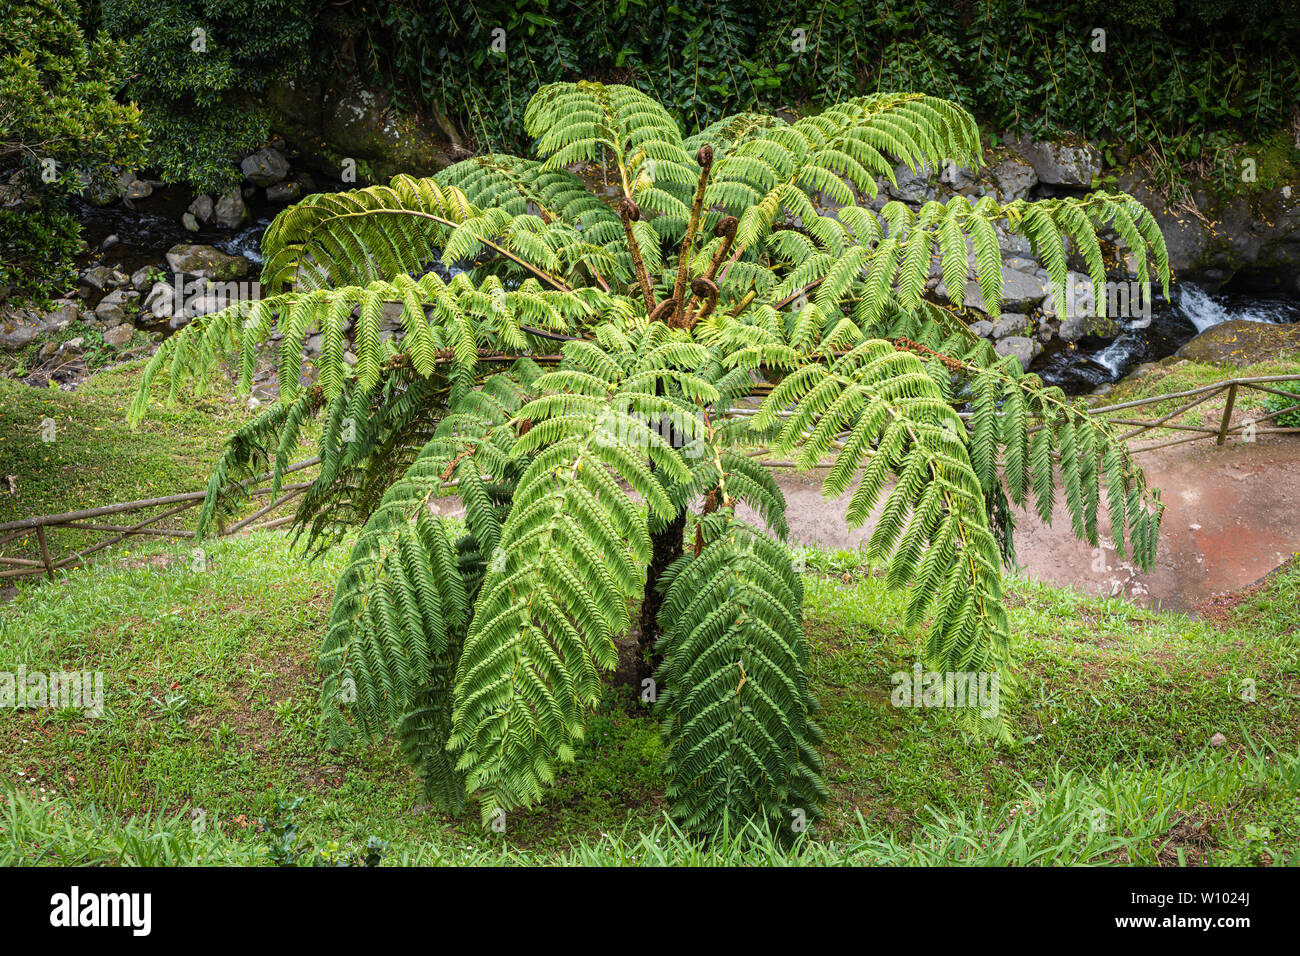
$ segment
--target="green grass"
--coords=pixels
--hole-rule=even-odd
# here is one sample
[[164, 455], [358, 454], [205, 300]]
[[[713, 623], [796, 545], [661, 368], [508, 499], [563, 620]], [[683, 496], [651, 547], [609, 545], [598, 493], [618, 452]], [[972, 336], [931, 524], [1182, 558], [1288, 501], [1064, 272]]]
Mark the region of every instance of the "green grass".
[[[136, 362], [93, 375], [73, 391], [33, 388], [0, 377], [0, 522], [202, 489], [228, 435], [252, 413], [227, 392], [214, 389], [201, 399], [190, 395], [170, 405], [156, 401], [147, 420], [136, 430], [127, 425], [126, 410], [134, 394], [142, 363]], [[93, 533], [59, 530], [50, 534], [50, 546], [56, 557], [97, 537]], [[18, 493], [9, 493], [3, 478], [12, 474]]]
[[[103, 671], [107, 711], [97, 720], [74, 710], [24, 709], [0, 717], [0, 863], [266, 863], [302, 853], [299, 861], [361, 861], [372, 838], [383, 842], [385, 862], [508, 864], [555, 861], [594, 864], [930, 863], [1300, 863], [1300, 661], [1300, 562], [1294, 562], [1205, 622], [1015, 580], [1008, 583], [1020, 687], [1002, 705], [1014, 738], [1009, 745], [973, 737], [952, 712], [891, 706], [892, 674], [910, 670], [923, 637], [901, 632], [901, 599], [864, 571], [858, 553], [805, 551], [810, 680], [822, 706], [826, 779], [833, 795], [823, 820], [789, 846], [756, 834], [704, 847], [665, 823], [658, 725], [628, 689], [612, 689], [589, 723], [587, 744], [539, 808], [509, 814], [503, 834], [482, 828], [475, 808], [454, 819], [420, 804], [416, 781], [389, 738], [330, 752], [319, 733], [316, 655], [343, 556], [337, 549], [311, 565], [291, 555], [284, 535], [268, 532], [207, 543], [198, 562], [188, 542], [134, 544], [104, 553], [103, 563], [45, 582], [26, 580], [0, 615], [0, 672]], [[157, 407], [138, 432], [123, 423], [139, 367], [102, 372], [69, 394], [0, 382], [0, 460], [20, 484], [17, 499], [0, 493], [0, 519], [200, 488], [227, 434], [248, 410], [217, 396]], [[1174, 392], [1225, 373], [1187, 362], [1140, 386]], [[39, 442], [40, 421], [48, 415], [57, 423], [54, 443]]]
[[[318, 732], [315, 653], [326, 619], [341, 553], [309, 565], [290, 556], [284, 535], [265, 532], [210, 544], [203, 569], [196, 570], [185, 547], [153, 546], [45, 584], [24, 584], [0, 623], [0, 670], [102, 670], [106, 705], [102, 718], [39, 707], [17, 711], [0, 723], [0, 862], [269, 862], [286, 800], [302, 798], [292, 813], [304, 859], [360, 859], [372, 837], [384, 842], [389, 863], [864, 863], [970, 862], [1219, 863], [1300, 862], [1300, 720], [1294, 572], [1276, 576], [1220, 626], [1015, 581], [1010, 596], [1021, 686], [1005, 710], [1016, 738], [1010, 746], [971, 737], [951, 711], [891, 707], [891, 674], [911, 668], [919, 641], [898, 631], [902, 600], [860, 569], [857, 554], [810, 552], [806, 578], [812, 685], [821, 700], [830, 801], [826, 816], [791, 848], [756, 837], [704, 848], [665, 824], [657, 724], [627, 690], [612, 690], [589, 724], [588, 742], [539, 808], [509, 814], [503, 834], [483, 829], [474, 808], [454, 819], [420, 804], [416, 781], [389, 738], [330, 753]], [[1244, 680], [1255, 681], [1255, 702], [1241, 699]], [[1229, 738], [1225, 747], [1208, 746], [1215, 732]]]

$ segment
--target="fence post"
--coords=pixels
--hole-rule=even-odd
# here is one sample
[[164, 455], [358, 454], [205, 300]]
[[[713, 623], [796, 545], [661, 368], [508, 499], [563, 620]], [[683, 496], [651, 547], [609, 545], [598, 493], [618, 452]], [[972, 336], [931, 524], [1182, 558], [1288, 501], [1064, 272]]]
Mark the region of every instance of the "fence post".
[[1216, 440], [1216, 445], [1220, 446], [1224, 445], [1229, 429], [1237, 390], [1237, 382], [1234, 380], [1229, 387], [1228, 394], [1221, 424]]
[[43, 563], [49, 580], [53, 581], [53, 569], [50, 555], [47, 544], [44, 525], [36, 525], [36, 531], [41, 552]]

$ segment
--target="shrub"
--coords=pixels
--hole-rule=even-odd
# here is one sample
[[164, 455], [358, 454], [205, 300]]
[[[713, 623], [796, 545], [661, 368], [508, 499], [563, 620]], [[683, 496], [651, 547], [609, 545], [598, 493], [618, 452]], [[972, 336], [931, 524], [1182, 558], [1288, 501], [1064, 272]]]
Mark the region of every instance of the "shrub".
[[77, 20], [78, 9], [73, 0], [0, 0], [0, 184], [0, 241], [0, 284], [14, 287], [20, 295], [43, 294], [46, 286], [66, 280], [79, 231], [63, 209], [63, 197], [83, 191], [88, 181], [113, 179], [122, 168], [131, 168], [142, 160], [146, 138], [136, 109], [113, 100], [124, 74], [123, 46], [101, 37], [88, 44]]
[[[1269, 395], [1265, 403], [1265, 409], [1266, 413], [1278, 412], [1300, 404], [1300, 382], [1278, 382], [1271, 386], [1280, 390], [1293, 394], [1295, 398], [1287, 398], [1277, 395]], [[1277, 416], [1274, 421], [1278, 427], [1300, 428], [1300, 407]]]
[[150, 161], [167, 181], [188, 183], [200, 192], [223, 193], [239, 183], [240, 175], [232, 161], [266, 141], [269, 133], [265, 116], [256, 104], [256, 97], [274, 76], [300, 62], [308, 49], [314, 21], [322, 0], [296, 0], [286, 3], [251, 0], [102, 0], [100, 11], [105, 32], [129, 43], [130, 95], [143, 105], [146, 122], [153, 134]]

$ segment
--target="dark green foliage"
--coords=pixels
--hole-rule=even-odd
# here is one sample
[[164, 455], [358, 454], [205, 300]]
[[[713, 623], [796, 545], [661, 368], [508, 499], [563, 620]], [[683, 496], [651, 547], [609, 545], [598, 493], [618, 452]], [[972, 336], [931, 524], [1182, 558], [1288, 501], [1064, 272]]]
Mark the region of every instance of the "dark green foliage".
[[51, 286], [58, 288], [68, 281], [80, 229], [64, 210], [63, 198], [81, 192], [89, 182], [114, 181], [122, 167], [129, 168], [142, 160], [145, 137], [138, 110], [113, 99], [126, 72], [123, 46], [104, 38], [88, 41], [78, 22], [78, 5], [71, 0], [0, 0], [0, 184], [0, 282], [0, 287], [10, 286], [22, 294], [47, 298]]
[[108, 35], [129, 42], [130, 96], [141, 104], [153, 138], [150, 162], [168, 182], [187, 182], [200, 192], [222, 193], [239, 184], [240, 176], [232, 162], [267, 139], [269, 130], [255, 98], [271, 78], [303, 62], [315, 22], [323, 4], [320, 0], [162, 0], [99, 0], [100, 27]]
[[75, 256], [81, 247], [81, 226], [61, 207], [63, 203], [57, 198], [45, 199], [41, 206], [24, 210], [0, 209], [0, 287], [8, 287], [19, 296], [42, 300], [49, 298], [51, 292], [73, 287], [76, 280]]
[[[814, 108], [874, 90], [909, 89], [963, 102], [988, 126], [1040, 135], [1079, 134], [1118, 154], [1149, 149], [1167, 171], [1244, 139], [1264, 140], [1287, 124], [1300, 95], [1300, 9], [1293, 0], [1228, 4], [1220, 0], [1045, 3], [1007, 0], [958, 5], [940, 0], [887, 0], [883, 3], [715, 1], [702, 8], [679, 7], [657, 0], [599, 0], [593, 3], [533, 3], [526, 0], [476, 0], [455, 8], [383, 1], [369, 6], [349, 32], [369, 65], [417, 102], [438, 104], [474, 132], [482, 147], [521, 149], [523, 108], [538, 87], [563, 77], [631, 82], [663, 103], [688, 128], [700, 128], [738, 110], [764, 110], [812, 101]], [[1106, 52], [1093, 51], [1096, 29], [1106, 30]], [[504, 49], [493, 49], [494, 30], [504, 30]]]
[[1289, 392], [1294, 397], [1278, 395], [1269, 395], [1265, 402], [1264, 408], [1267, 413], [1282, 412], [1272, 421], [1276, 427], [1300, 428], [1300, 408], [1294, 407], [1300, 404], [1300, 383], [1290, 382], [1279, 382], [1272, 386], [1281, 391]]

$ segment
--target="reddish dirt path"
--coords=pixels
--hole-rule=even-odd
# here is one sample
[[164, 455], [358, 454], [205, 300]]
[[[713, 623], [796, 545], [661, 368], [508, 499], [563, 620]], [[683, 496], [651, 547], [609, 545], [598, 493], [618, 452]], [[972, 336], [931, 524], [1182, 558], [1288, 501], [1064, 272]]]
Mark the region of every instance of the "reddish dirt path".
[[[1254, 444], [1231, 439], [1220, 449], [1210, 439], [1160, 450], [1139, 456], [1152, 485], [1161, 489], [1166, 506], [1156, 564], [1149, 572], [1138, 572], [1129, 562], [1118, 560], [1112, 548], [1094, 549], [1073, 537], [1066, 508], [1058, 502], [1051, 526], [1044, 525], [1035, 514], [1019, 512], [1016, 539], [1017, 559], [1031, 578], [1096, 594], [1122, 594], [1141, 604], [1187, 611], [1203, 599], [1249, 586], [1300, 551], [1300, 436], [1261, 436]], [[835, 548], [854, 548], [868, 536], [871, 524], [850, 532], [842, 519], [848, 496], [834, 503], [824, 501], [818, 487], [820, 471], [811, 475], [777, 471], [777, 478], [788, 499], [787, 517], [793, 541]]]

